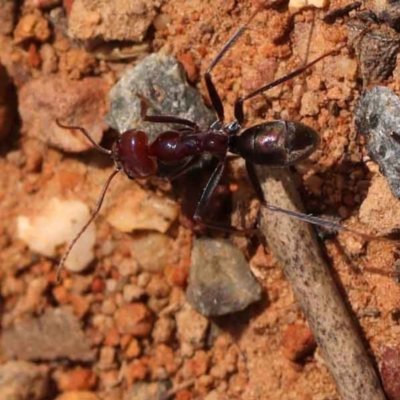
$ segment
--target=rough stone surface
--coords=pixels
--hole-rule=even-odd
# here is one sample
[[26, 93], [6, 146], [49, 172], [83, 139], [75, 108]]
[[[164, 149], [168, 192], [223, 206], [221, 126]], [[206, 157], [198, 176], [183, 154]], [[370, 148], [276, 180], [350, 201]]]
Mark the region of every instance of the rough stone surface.
[[349, 34], [350, 40], [354, 39], [354, 45], [361, 70], [364, 86], [374, 82], [381, 82], [387, 79], [391, 74], [396, 65], [396, 59], [400, 49], [400, 41], [396, 32], [383, 24], [378, 27], [370, 27], [367, 31], [363, 32], [367, 27], [365, 23], [358, 20], [354, 20], [349, 23]]
[[47, 368], [23, 361], [10, 361], [0, 366], [0, 400], [42, 400], [48, 397], [49, 382], [48, 381], [48, 370]]
[[399, 2], [395, 1], [387, 1], [375, 0], [368, 2], [368, 6], [374, 13], [379, 20], [387, 24], [397, 31], [400, 31], [400, 6]]
[[157, 232], [151, 232], [135, 237], [132, 242], [132, 247], [134, 252], [134, 256], [143, 270], [151, 272], [163, 271], [171, 263], [172, 241], [168, 236]]
[[114, 40], [125, 41], [142, 41], [156, 13], [155, 7], [158, 1], [140, 0], [129, 1], [123, 0], [118, 0], [110, 2], [106, 0], [75, 0], [72, 5], [69, 17], [69, 33], [74, 38], [84, 40], [102, 39], [106, 41]]
[[200, 348], [203, 346], [205, 339], [207, 330], [209, 326], [209, 321], [195, 310], [188, 306], [187, 306], [178, 313], [176, 315], [177, 332], [179, 339], [182, 343], [186, 343], [191, 345], [195, 348]]
[[382, 86], [376, 86], [371, 89], [364, 91], [357, 106], [355, 113], [355, 122], [357, 131], [366, 137], [367, 141], [367, 147], [370, 157], [379, 164], [381, 170], [388, 180], [391, 190], [396, 197], [400, 197], [400, 166], [399, 162], [400, 156], [400, 98], [391, 90]]
[[95, 388], [98, 380], [95, 372], [90, 368], [85, 368], [78, 366], [78, 367], [57, 372], [53, 374], [52, 378], [56, 381], [57, 387], [61, 392], [74, 391], [86, 391], [91, 390]]
[[49, 26], [48, 20], [37, 10], [35, 12], [26, 15], [21, 18], [16, 27], [14, 31], [14, 40], [17, 44], [27, 40], [34, 39], [38, 41], [44, 42], [50, 38], [51, 32]]
[[151, 333], [153, 325], [153, 317], [149, 309], [144, 305], [140, 303], [135, 303], [131, 304], [128, 304], [118, 309], [115, 316], [116, 326], [118, 330], [121, 334], [128, 334], [139, 337], [145, 337]]
[[309, 355], [314, 351], [316, 347], [316, 343], [312, 333], [308, 327], [303, 325], [297, 324], [290, 324], [286, 329], [283, 335], [282, 343], [283, 351], [284, 355], [290, 360], [296, 362], [301, 361], [305, 357]]
[[[86, 223], [90, 216], [90, 212], [87, 205], [79, 201], [66, 201], [55, 198], [53, 198], [37, 207], [37, 212], [33, 212], [30, 216], [19, 216], [17, 219], [17, 225], [18, 237], [27, 243], [31, 250], [48, 257], [52, 257], [56, 256], [58, 247], [63, 244], [68, 245], [73, 239], [84, 224]], [[79, 240], [71, 251], [65, 263], [65, 267], [69, 270], [75, 272], [82, 272], [90, 263], [94, 257], [93, 249], [95, 242], [95, 225], [91, 224], [82, 235]]]
[[142, 382], [144, 383], [136, 383], [133, 385], [127, 398], [129, 400], [160, 400], [164, 399], [168, 390], [170, 386], [167, 382], [148, 383]]
[[67, 311], [60, 309], [50, 309], [41, 316], [37, 318], [28, 318], [17, 323], [11, 328], [6, 329], [3, 334], [1, 342], [3, 352], [7, 359], [16, 358], [23, 360], [55, 360], [65, 358], [74, 361], [82, 361], [86, 362], [94, 360], [94, 355], [79, 325], [77, 318]]
[[122, 78], [110, 91], [111, 109], [107, 119], [111, 126], [119, 132], [123, 132], [131, 128], [137, 128], [145, 130], [151, 139], [164, 130], [168, 129], [168, 125], [142, 122], [140, 113], [141, 107], [137, 94], [144, 96], [152, 106], [148, 111], [149, 115], [165, 114], [174, 115], [194, 121], [201, 126], [207, 127], [216, 119], [214, 113], [205, 106], [198, 91], [186, 83], [184, 71], [181, 66], [173, 57], [161, 54], [152, 54], [146, 58], [134, 68], [126, 72]]
[[0, 34], [4, 35], [9, 34], [12, 32], [14, 26], [14, 22], [17, 6], [17, 2], [14, 0], [0, 0]]
[[138, 186], [133, 185], [129, 189], [120, 192], [115, 200], [113, 205], [108, 213], [107, 218], [108, 222], [117, 229], [123, 232], [130, 232], [134, 230], [155, 230], [165, 234], [173, 222], [178, 216], [178, 205], [172, 201], [152, 194], [145, 191]]
[[99, 398], [95, 393], [87, 391], [69, 391], [57, 396], [56, 400], [99, 400]]
[[[372, 229], [373, 229], [376, 234], [384, 235], [400, 229], [400, 202], [397, 198], [393, 196], [387, 181], [382, 175], [377, 175], [372, 181], [365, 199], [360, 207], [359, 214], [360, 221]], [[389, 209], [391, 213], [387, 213]]]
[[215, 316], [227, 314], [242, 310], [252, 303], [260, 300], [262, 292], [261, 286], [253, 276], [241, 251], [226, 240], [208, 239], [204, 238], [195, 241], [192, 252], [192, 261], [189, 279], [189, 285], [186, 293], [189, 303], [197, 310], [204, 315], [211, 316]]
[[108, 127], [104, 121], [104, 116], [107, 106], [106, 98], [108, 90], [108, 84], [101, 78], [86, 78], [80, 81], [74, 81], [59, 76], [47, 77], [48, 76], [28, 81], [19, 91], [19, 110], [22, 121], [22, 131], [29, 136], [34, 137], [62, 150], [69, 152], [82, 152], [93, 147], [83, 134], [74, 130], [64, 129], [57, 126], [55, 120], [59, 119], [64, 125], [73, 125], [85, 127], [97, 143], [101, 140], [103, 131]]

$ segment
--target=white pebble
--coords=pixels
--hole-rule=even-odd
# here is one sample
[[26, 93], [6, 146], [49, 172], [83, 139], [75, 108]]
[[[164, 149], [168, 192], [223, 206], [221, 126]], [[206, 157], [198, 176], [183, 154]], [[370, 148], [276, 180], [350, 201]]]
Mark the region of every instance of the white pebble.
[[290, 0], [289, 3], [289, 8], [292, 9], [301, 9], [308, 6], [313, 6], [317, 8], [324, 8], [328, 6], [329, 2], [329, 0]]
[[[45, 203], [42, 207], [37, 207], [39, 211], [29, 216], [19, 216], [17, 219], [17, 236], [27, 244], [31, 250], [47, 257], [55, 257], [57, 254], [57, 248], [63, 245], [69, 244], [75, 237], [78, 232], [90, 217], [90, 212], [88, 206], [84, 203], [80, 201], [73, 201], [61, 200], [57, 198], [52, 198]], [[70, 253], [65, 263], [65, 268], [74, 272], [80, 272], [86, 269], [94, 257], [93, 249], [95, 242], [95, 225], [92, 223], [81, 236]]]

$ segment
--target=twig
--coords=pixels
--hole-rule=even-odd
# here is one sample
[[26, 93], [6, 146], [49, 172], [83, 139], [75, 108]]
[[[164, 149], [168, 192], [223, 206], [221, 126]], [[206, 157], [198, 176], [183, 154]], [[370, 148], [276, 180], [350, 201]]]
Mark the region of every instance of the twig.
[[[329, 370], [337, 386], [339, 392], [344, 400], [384, 400], [385, 396], [376, 373], [362, 341], [360, 334], [352, 321], [352, 317], [343, 300], [330, 274], [329, 269], [320, 250], [319, 245], [312, 227], [308, 224], [285, 215], [269, 211], [263, 207], [260, 224], [260, 228], [267, 240], [269, 246], [274, 255], [282, 265], [286, 276], [292, 287], [297, 300], [308, 321]], [[257, 172], [266, 202], [290, 210], [303, 211], [302, 204], [289, 171], [282, 168], [275, 168], [257, 167]]]

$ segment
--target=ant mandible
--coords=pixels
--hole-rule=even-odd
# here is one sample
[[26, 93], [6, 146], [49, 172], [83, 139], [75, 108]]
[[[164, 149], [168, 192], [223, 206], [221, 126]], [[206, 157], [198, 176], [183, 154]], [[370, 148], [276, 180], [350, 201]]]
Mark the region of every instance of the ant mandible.
[[115, 169], [106, 181], [94, 210], [90, 218], [70, 244], [60, 261], [57, 273], [58, 277], [68, 255], [79, 238], [99, 212], [109, 185], [118, 172], [122, 171], [131, 179], [144, 178], [158, 173], [158, 163], [183, 163], [167, 178], [171, 180], [188, 171], [206, 152], [216, 157], [219, 161], [203, 191], [193, 217], [195, 221], [212, 228], [235, 233], [239, 230], [229, 225], [221, 225], [205, 219], [207, 205], [224, 172], [227, 160], [227, 153], [230, 152], [244, 158], [248, 175], [257, 195], [264, 206], [273, 211], [283, 213], [307, 222], [337, 230], [345, 230], [369, 238], [370, 236], [352, 230], [324, 219], [283, 209], [266, 203], [259, 184], [253, 164], [260, 164], [275, 167], [290, 166], [307, 157], [315, 150], [319, 142], [319, 134], [309, 127], [299, 122], [278, 120], [266, 122], [242, 130], [245, 120], [243, 108], [244, 102], [303, 73], [312, 66], [324, 58], [337, 52], [344, 46], [326, 53], [307, 64], [268, 84], [236, 100], [234, 107], [234, 122], [225, 123], [223, 104], [212, 80], [211, 73], [223, 57], [241, 36], [258, 11], [257, 9], [245, 24], [240, 27], [226, 43], [210, 64], [204, 75], [206, 86], [212, 106], [217, 115], [217, 119], [209, 128], [202, 128], [193, 121], [170, 115], [147, 115], [147, 101], [139, 95], [141, 102], [141, 114], [143, 121], [155, 123], [171, 123], [182, 126], [180, 129], [162, 132], [151, 144], [144, 131], [134, 129], [123, 132], [114, 143], [111, 150], [98, 145], [83, 127], [63, 125], [58, 119], [56, 124], [62, 128], [78, 130], [88, 138], [96, 149], [114, 159]]

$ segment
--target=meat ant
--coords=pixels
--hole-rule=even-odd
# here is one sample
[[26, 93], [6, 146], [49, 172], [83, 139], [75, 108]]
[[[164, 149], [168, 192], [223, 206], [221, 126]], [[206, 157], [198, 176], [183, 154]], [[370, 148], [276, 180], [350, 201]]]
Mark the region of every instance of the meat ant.
[[229, 225], [221, 225], [205, 219], [207, 205], [224, 172], [227, 161], [227, 152], [232, 153], [244, 158], [248, 175], [257, 195], [265, 207], [272, 211], [279, 212], [307, 222], [339, 231], [345, 230], [370, 239], [375, 237], [357, 232], [343, 226], [318, 217], [287, 210], [266, 203], [253, 164], [259, 164], [275, 167], [283, 167], [290, 166], [306, 158], [314, 152], [319, 142], [319, 134], [311, 128], [299, 122], [278, 120], [266, 122], [243, 129], [245, 121], [243, 106], [244, 102], [301, 74], [321, 60], [339, 51], [345, 45], [326, 53], [303, 66], [287, 74], [236, 100], [234, 107], [234, 122], [225, 123], [224, 108], [211, 76], [212, 71], [224, 56], [242, 35], [259, 10], [256, 10], [245, 24], [240, 27], [225, 44], [213, 60], [204, 75], [206, 86], [212, 106], [218, 118], [209, 128], [202, 128], [194, 121], [170, 115], [147, 115], [148, 104], [145, 98], [141, 97], [141, 116], [143, 121], [155, 123], [173, 123], [182, 128], [163, 132], [150, 144], [145, 131], [134, 129], [123, 132], [114, 143], [111, 149], [107, 149], [97, 144], [83, 127], [65, 125], [56, 119], [57, 125], [62, 128], [80, 131], [93, 145], [97, 150], [111, 157], [115, 164], [115, 168], [104, 185], [96, 205], [89, 219], [69, 245], [59, 264], [57, 272], [57, 278], [69, 254], [76, 242], [100, 211], [106, 192], [113, 178], [122, 170], [131, 179], [138, 179], [158, 174], [158, 163], [177, 163], [177, 169], [166, 178], [171, 180], [185, 173], [198, 161], [201, 156], [207, 153], [217, 158], [218, 162], [202, 193], [193, 217], [195, 221], [211, 228], [232, 232], [250, 233], [255, 230], [239, 230]]

